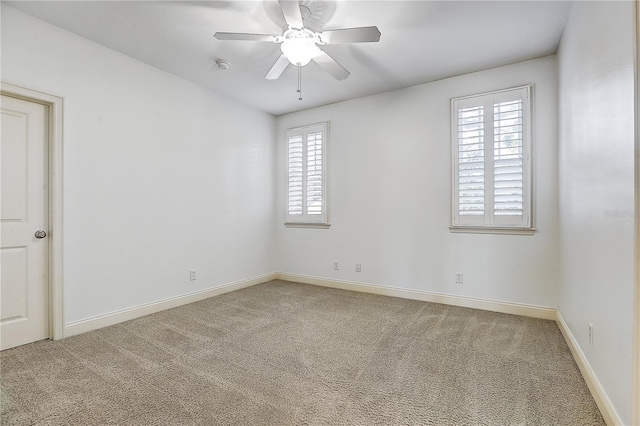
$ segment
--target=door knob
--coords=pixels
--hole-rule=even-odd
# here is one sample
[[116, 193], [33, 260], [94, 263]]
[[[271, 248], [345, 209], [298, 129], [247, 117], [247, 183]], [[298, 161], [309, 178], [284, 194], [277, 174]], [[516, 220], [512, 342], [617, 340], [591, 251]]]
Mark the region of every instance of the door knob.
[[44, 230], [39, 230], [35, 232], [35, 237], [39, 239], [45, 238], [47, 234], [46, 233]]

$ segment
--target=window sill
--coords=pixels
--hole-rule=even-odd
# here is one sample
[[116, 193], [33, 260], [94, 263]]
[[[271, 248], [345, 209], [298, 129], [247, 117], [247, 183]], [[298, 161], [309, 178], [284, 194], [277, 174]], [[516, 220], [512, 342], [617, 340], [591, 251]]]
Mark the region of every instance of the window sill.
[[331, 225], [329, 223], [309, 222], [285, 222], [285, 227], [292, 228], [311, 228], [326, 229], [330, 228]]
[[450, 232], [455, 233], [467, 233], [490, 234], [520, 235], [533, 235], [537, 229], [533, 228], [527, 228], [505, 227], [496, 227], [474, 226], [450, 226], [449, 228]]

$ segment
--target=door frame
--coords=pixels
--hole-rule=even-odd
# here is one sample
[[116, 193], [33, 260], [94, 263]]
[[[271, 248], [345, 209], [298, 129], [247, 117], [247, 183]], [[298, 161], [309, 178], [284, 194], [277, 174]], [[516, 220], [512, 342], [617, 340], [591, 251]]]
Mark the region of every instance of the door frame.
[[48, 144], [48, 199], [49, 205], [48, 232], [48, 265], [49, 325], [49, 338], [55, 340], [64, 339], [63, 282], [63, 252], [62, 248], [63, 224], [62, 210], [63, 206], [63, 181], [62, 177], [63, 167], [63, 98], [0, 81], [0, 94], [48, 106], [48, 123], [49, 127]]

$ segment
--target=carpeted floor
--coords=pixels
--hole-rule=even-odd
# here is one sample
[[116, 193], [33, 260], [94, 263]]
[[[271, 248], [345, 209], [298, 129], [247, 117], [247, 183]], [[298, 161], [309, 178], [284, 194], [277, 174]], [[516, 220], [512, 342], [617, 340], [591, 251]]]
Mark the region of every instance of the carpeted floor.
[[1, 352], [1, 425], [176, 425], [185, 424], [220, 425], [231, 424], [294, 425], [302, 424], [369, 425], [415, 424], [426, 425], [601, 425], [605, 424], [555, 323], [550, 321], [278, 281], [274, 281], [60, 341], [44, 341]]

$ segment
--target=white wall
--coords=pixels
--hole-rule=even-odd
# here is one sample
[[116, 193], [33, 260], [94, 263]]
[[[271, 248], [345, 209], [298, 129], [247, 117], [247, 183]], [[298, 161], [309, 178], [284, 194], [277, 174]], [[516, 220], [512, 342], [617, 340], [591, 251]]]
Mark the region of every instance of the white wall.
[[[551, 307], [555, 307], [558, 269], [557, 172], [557, 79], [556, 58], [552, 56], [295, 113], [278, 117], [278, 176], [285, 176], [284, 132], [287, 128], [330, 120], [330, 229], [299, 229], [284, 227], [284, 177], [277, 184], [277, 203], [279, 258], [279, 271], [321, 278], [353, 281], [402, 288]], [[534, 170], [536, 183], [535, 208], [537, 232], [533, 236], [509, 235], [450, 234], [450, 98], [534, 83]], [[464, 272], [464, 284], [454, 284], [455, 271]], [[341, 262], [341, 271], [332, 271], [333, 261]], [[354, 263], [362, 263], [362, 273], [354, 272]]]
[[[273, 272], [275, 268], [274, 246], [275, 240], [273, 189], [275, 119], [270, 115], [240, 105], [193, 84], [30, 17], [4, 5], [2, 9], [2, 81], [64, 97], [64, 215], [64, 288], [65, 322], [70, 322]], [[189, 281], [189, 269], [196, 269], [199, 277], [193, 282]], [[210, 78], [221, 78], [213, 70]]]
[[[634, 284], [634, 99], [633, 91], [634, 43], [634, 2], [575, 2], [565, 30], [559, 52], [560, 118], [559, 194], [560, 204], [560, 247], [561, 261], [558, 311], [564, 318], [624, 424], [631, 424], [633, 288]], [[592, 323], [595, 328], [593, 347], [588, 342], [588, 323]]]

